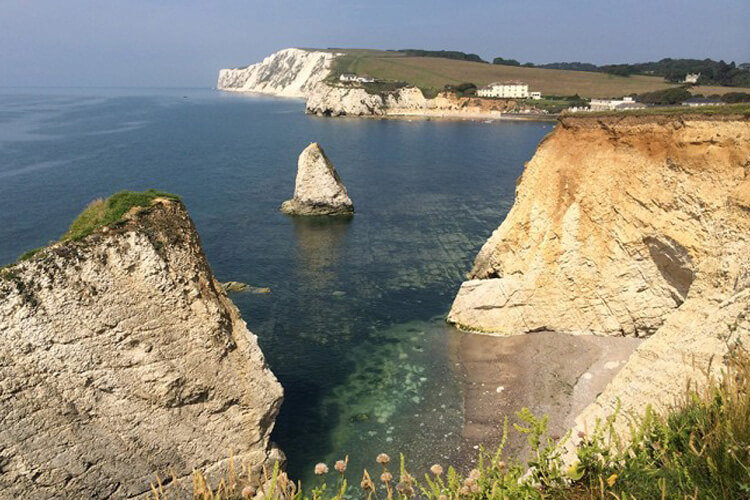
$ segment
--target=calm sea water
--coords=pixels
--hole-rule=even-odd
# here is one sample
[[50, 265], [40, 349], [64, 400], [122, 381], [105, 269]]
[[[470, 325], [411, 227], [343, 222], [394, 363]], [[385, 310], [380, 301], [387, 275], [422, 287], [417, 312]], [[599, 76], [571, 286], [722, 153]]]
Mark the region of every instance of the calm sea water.
[[[551, 123], [509, 122], [492, 124], [460, 122], [344, 120], [304, 116], [302, 102], [232, 95], [205, 90], [91, 89], [0, 90], [0, 265], [12, 262], [23, 251], [58, 238], [88, 201], [122, 189], [143, 190], [151, 187], [181, 194], [199, 230], [209, 260], [219, 280], [236, 280], [273, 289], [269, 295], [239, 294], [232, 295], [285, 389], [285, 400], [272, 437], [288, 455], [291, 475], [310, 479], [313, 463], [349, 456], [352, 470], [373, 466], [375, 454], [406, 452], [414, 466], [428, 466], [435, 461], [457, 456], [461, 449], [462, 400], [459, 369], [449, 347], [456, 333], [442, 321], [475, 253], [511, 207], [516, 180], [542, 137], [551, 130]], [[296, 219], [279, 214], [278, 205], [292, 194], [297, 155], [312, 141], [320, 142], [336, 166], [358, 211], [352, 220]]]

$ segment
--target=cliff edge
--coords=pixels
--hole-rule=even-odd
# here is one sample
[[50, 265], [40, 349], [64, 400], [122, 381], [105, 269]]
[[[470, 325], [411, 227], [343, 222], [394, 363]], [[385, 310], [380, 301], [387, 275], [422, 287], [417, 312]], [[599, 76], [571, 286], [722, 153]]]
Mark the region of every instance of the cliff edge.
[[260, 93], [283, 97], [303, 98], [307, 96], [314, 86], [328, 76], [333, 62], [337, 54], [330, 52], [289, 48], [274, 53], [267, 57], [261, 62], [240, 68], [220, 69], [217, 85], [218, 90]]
[[0, 270], [0, 435], [0, 489], [2, 496], [27, 497], [133, 498], [145, 495], [157, 476], [171, 488], [190, 488], [190, 474], [197, 468], [208, 472], [208, 478], [224, 472], [232, 455], [238, 470], [245, 465], [257, 474], [259, 467], [283, 456], [269, 444], [269, 437], [282, 397], [282, 388], [268, 368], [255, 338], [211, 272], [194, 225], [180, 201], [156, 196], [148, 206], [132, 207], [120, 220], [41, 250], [27, 260]]
[[605, 390], [576, 420], [577, 429], [592, 431], [596, 419], [611, 414], [620, 403], [624, 413], [641, 413], [647, 403], [666, 408], [684, 391], [686, 380], [705, 381], [705, 370], [719, 371], [722, 359], [737, 342], [750, 343], [750, 115], [728, 115], [563, 117], [550, 135], [543, 140], [518, 183], [515, 203], [508, 215], [479, 252], [469, 279], [462, 285], [447, 319], [465, 329], [505, 335], [544, 330], [581, 334], [648, 336]]

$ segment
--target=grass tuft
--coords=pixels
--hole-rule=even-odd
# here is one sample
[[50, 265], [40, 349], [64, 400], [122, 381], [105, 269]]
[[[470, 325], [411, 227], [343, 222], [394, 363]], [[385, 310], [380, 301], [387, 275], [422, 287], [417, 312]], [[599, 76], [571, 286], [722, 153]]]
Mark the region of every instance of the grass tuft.
[[126, 213], [133, 207], [149, 207], [155, 198], [166, 198], [171, 200], [180, 201], [179, 196], [169, 193], [151, 189], [143, 192], [123, 191], [114, 194], [105, 200], [99, 199], [92, 201], [73, 222], [67, 232], [61, 237], [61, 241], [78, 240], [89, 235], [98, 229], [115, 223], [121, 220]]

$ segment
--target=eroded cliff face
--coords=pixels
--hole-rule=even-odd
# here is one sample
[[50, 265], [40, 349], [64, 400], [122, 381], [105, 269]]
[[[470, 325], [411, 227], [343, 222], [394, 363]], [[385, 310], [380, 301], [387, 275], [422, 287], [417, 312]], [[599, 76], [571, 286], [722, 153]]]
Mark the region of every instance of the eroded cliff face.
[[100, 230], [79, 241], [53, 244], [30, 259], [0, 272], [0, 497], [48, 498], [69, 496], [79, 498], [126, 498], [143, 496], [158, 474], [165, 483], [176, 477], [169, 488], [190, 488], [190, 475], [195, 468], [207, 471], [210, 477], [224, 472], [231, 454], [239, 471], [244, 463], [256, 474], [261, 466], [283, 456], [269, 446], [269, 437], [282, 397], [282, 388], [268, 368], [256, 340], [210, 271], [194, 226], [180, 202], [161, 199], [148, 208], [131, 210], [124, 223]]
[[285, 97], [303, 98], [307, 96], [315, 85], [327, 77], [336, 54], [331, 52], [317, 51], [289, 48], [270, 55], [261, 62], [242, 68], [224, 69], [220, 70], [217, 87], [221, 90], [259, 93]]
[[494, 100], [460, 97], [446, 91], [431, 99], [425, 98], [421, 90], [415, 87], [405, 87], [394, 91], [378, 93], [370, 93], [360, 86], [342, 85], [332, 85], [323, 81], [313, 87], [308, 96], [305, 112], [322, 116], [358, 116], [401, 116], [468, 117], [479, 116], [488, 118], [497, 117], [516, 108], [517, 102], [510, 100]]
[[[514, 207], [478, 254], [469, 280], [462, 285], [448, 319], [466, 329], [508, 335], [547, 329], [578, 334], [648, 336], [603, 393], [576, 420], [577, 430], [593, 430], [596, 419], [611, 414], [620, 400], [623, 414], [641, 413], [647, 404], [668, 408], [684, 391], [686, 381], [705, 382], [704, 370], [720, 371], [722, 359], [737, 342], [750, 343], [750, 116], [685, 116], [681, 117], [563, 118], [553, 133], [542, 142], [518, 184]], [[620, 418], [623, 429], [627, 418]]]

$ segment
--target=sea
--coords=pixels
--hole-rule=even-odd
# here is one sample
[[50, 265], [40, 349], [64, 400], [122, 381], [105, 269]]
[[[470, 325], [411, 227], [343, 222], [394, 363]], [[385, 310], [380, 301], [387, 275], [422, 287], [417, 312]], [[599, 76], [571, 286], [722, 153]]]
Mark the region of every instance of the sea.
[[[454, 351], [460, 333], [444, 322], [450, 305], [478, 250], [511, 208], [517, 179], [542, 138], [552, 130], [552, 123], [521, 121], [486, 122], [411, 120], [336, 119], [305, 116], [303, 101], [225, 93], [210, 89], [0, 88], [0, 266], [11, 263], [24, 251], [55, 241], [89, 202], [121, 190], [160, 189], [181, 195], [198, 229], [204, 249], [216, 277], [272, 289], [269, 294], [239, 293], [231, 295], [284, 388], [284, 401], [271, 438], [288, 456], [288, 471], [293, 478], [314, 482], [313, 464], [347, 458], [351, 469], [374, 468], [377, 453], [405, 454], [416, 471], [464, 454], [461, 363]], [[279, 213], [279, 204], [292, 196], [298, 155], [310, 142], [319, 142], [335, 165], [356, 207], [353, 218], [295, 218]]]

